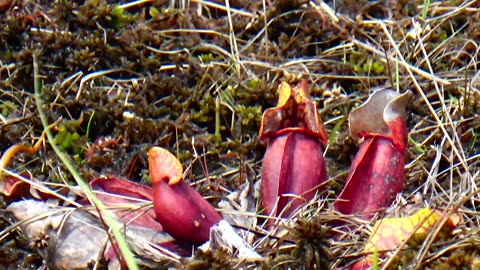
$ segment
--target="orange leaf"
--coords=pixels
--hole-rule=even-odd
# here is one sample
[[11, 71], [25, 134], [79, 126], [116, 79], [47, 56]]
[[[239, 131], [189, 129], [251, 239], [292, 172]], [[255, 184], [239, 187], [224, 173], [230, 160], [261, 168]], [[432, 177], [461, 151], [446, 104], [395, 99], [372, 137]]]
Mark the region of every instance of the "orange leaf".
[[[383, 252], [395, 250], [399, 245], [408, 240], [410, 245], [418, 244], [425, 240], [428, 234], [442, 218], [445, 212], [428, 208], [422, 208], [412, 215], [407, 217], [395, 218], [387, 218], [377, 221], [373, 229], [373, 233], [369, 239], [363, 251], [366, 253], [373, 253], [375, 249], [379, 251], [380, 255]], [[447, 219], [440, 232], [439, 237], [444, 238], [448, 237], [452, 230], [458, 225], [460, 218], [456, 213]], [[356, 263], [351, 269], [365, 269], [365, 266], [370, 264], [372, 260], [372, 255], [369, 255], [368, 257]]]

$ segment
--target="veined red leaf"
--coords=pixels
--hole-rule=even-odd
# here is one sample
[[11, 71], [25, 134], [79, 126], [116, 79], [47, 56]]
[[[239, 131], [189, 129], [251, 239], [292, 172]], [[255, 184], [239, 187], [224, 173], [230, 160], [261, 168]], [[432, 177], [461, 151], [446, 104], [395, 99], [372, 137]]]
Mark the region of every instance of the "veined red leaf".
[[[96, 195], [104, 204], [111, 207], [114, 206], [125, 206], [130, 205], [129, 209], [111, 209], [123, 222], [134, 224], [138, 226], [150, 228], [161, 232], [163, 229], [159, 222], [156, 221], [155, 213], [151, 207], [141, 206], [144, 204], [152, 201], [153, 197], [152, 188], [132, 182], [128, 180], [114, 177], [110, 177], [108, 178], [97, 178], [91, 181], [90, 184]], [[131, 206], [138, 206], [138, 210], [133, 207]]]
[[288, 217], [299, 207], [313, 198], [316, 192], [322, 192], [322, 186], [327, 176], [325, 164], [323, 156], [322, 145], [326, 143], [327, 137], [325, 130], [315, 104], [311, 101], [306, 81], [303, 81], [293, 89], [289, 84], [281, 82], [278, 105], [265, 111], [262, 120], [260, 135], [260, 139], [268, 139], [268, 146], [263, 160], [261, 189], [262, 197], [262, 205], [267, 215]]
[[154, 147], [149, 150], [148, 154], [149, 170], [153, 187], [153, 202], [157, 220], [161, 223], [165, 231], [172, 235], [175, 239], [197, 244], [201, 244], [209, 240], [210, 228], [221, 220], [221, 216], [216, 211], [199, 193], [181, 179], [183, 171], [181, 164], [171, 153], [164, 149], [159, 147]]
[[411, 95], [411, 91], [401, 95], [392, 90], [385, 89], [374, 93], [363, 105], [353, 110], [349, 116], [350, 135], [355, 140], [364, 139], [359, 151], [353, 160], [344, 189], [334, 204], [337, 210], [345, 214], [355, 214], [367, 219], [374, 215], [378, 210], [390, 206], [398, 193], [402, 190], [404, 179], [404, 160], [407, 137], [407, 128], [405, 122], [405, 107]]

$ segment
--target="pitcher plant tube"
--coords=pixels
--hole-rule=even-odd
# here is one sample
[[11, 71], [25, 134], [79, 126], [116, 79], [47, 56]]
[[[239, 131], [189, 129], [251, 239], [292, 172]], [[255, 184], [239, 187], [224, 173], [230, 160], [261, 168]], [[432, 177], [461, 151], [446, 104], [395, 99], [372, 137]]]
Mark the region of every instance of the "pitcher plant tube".
[[363, 140], [359, 150], [353, 161], [348, 175], [346, 185], [334, 204], [335, 209], [344, 214], [355, 214], [362, 218], [368, 219], [381, 209], [390, 206], [397, 194], [401, 192], [405, 176], [404, 172], [405, 156], [407, 140], [406, 111], [406, 105], [412, 94], [410, 91], [401, 94], [389, 89], [383, 89], [373, 93], [365, 103], [352, 111], [349, 116], [349, 128], [350, 136], [356, 141]]
[[263, 114], [259, 137], [263, 140], [268, 140], [267, 150], [264, 156], [262, 165], [261, 182], [262, 205], [266, 215], [277, 217], [288, 217], [303, 204], [311, 200], [317, 192], [323, 192], [322, 185], [327, 178], [327, 174], [322, 147], [327, 143], [327, 136], [316, 106], [310, 99], [307, 81], [303, 80], [294, 89], [287, 82], [282, 82], [279, 88], [279, 100], [277, 106], [266, 110]]
[[196, 245], [200, 245], [209, 240], [210, 232], [210, 228], [222, 219], [211, 204], [198, 192], [182, 179], [183, 170], [182, 166], [176, 157], [168, 151], [159, 147], [152, 147], [148, 153], [149, 172], [153, 189], [153, 202], [156, 218], [160, 223], [165, 231], [167, 232], [177, 240], [188, 242]]

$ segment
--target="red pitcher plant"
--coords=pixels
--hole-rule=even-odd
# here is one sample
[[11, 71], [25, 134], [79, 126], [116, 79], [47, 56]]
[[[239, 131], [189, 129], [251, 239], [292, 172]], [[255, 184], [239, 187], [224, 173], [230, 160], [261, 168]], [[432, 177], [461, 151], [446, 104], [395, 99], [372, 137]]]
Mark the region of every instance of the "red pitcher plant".
[[404, 179], [404, 167], [407, 138], [407, 129], [405, 121], [405, 110], [406, 104], [412, 95], [410, 91], [400, 94], [392, 90], [384, 89], [373, 93], [365, 103], [351, 111], [349, 118], [349, 126], [350, 136], [356, 141], [363, 140], [359, 150], [352, 163], [345, 187], [334, 204], [337, 210], [345, 214], [357, 214], [361, 217], [368, 218], [372, 216], [379, 210], [390, 205], [402, 190]]
[[268, 145], [263, 161], [261, 179], [262, 206], [265, 210], [266, 215], [287, 217], [300, 206], [314, 197], [315, 193], [322, 191], [322, 184], [326, 180], [327, 174], [322, 147], [327, 142], [327, 136], [316, 106], [310, 99], [307, 81], [303, 80], [293, 89], [289, 84], [282, 82], [279, 89], [279, 98], [278, 105], [265, 111], [262, 119], [260, 131], [260, 139], [268, 140]]

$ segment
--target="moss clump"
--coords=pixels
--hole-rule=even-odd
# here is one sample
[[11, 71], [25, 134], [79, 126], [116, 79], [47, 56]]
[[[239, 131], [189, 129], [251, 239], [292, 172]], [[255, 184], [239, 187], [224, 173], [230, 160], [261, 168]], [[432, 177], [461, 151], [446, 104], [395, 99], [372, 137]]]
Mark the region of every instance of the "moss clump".
[[10, 113], [12, 111], [16, 110], [18, 107], [18, 105], [10, 101], [6, 100], [0, 103], [0, 112], [2, 116], [7, 117]]
[[385, 64], [379, 61], [376, 61], [371, 58], [370, 57], [369, 59], [367, 54], [352, 53], [349, 58], [349, 62], [352, 66], [353, 70], [354, 71], [361, 74], [370, 74], [381, 75], [385, 73], [386, 68]]
[[480, 269], [480, 263], [479, 265], [480, 258], [479, 251], [478, 244], [454, 249], [450, 252], [434, 260], [425, 267], [425, 269], [438, 269], [442, 270], [451, 269]]
[[57, 128], [57, 132], [54, 138], [55, 143], [58, 145], [61, 150], [73, 156], [77, 162], [81, 161], [83, 153], [86, 148], [86, 141], [85, 136], [81, 136], [78, 132], [79, 126], [80, 121], [74, 120], [64, 120]]

